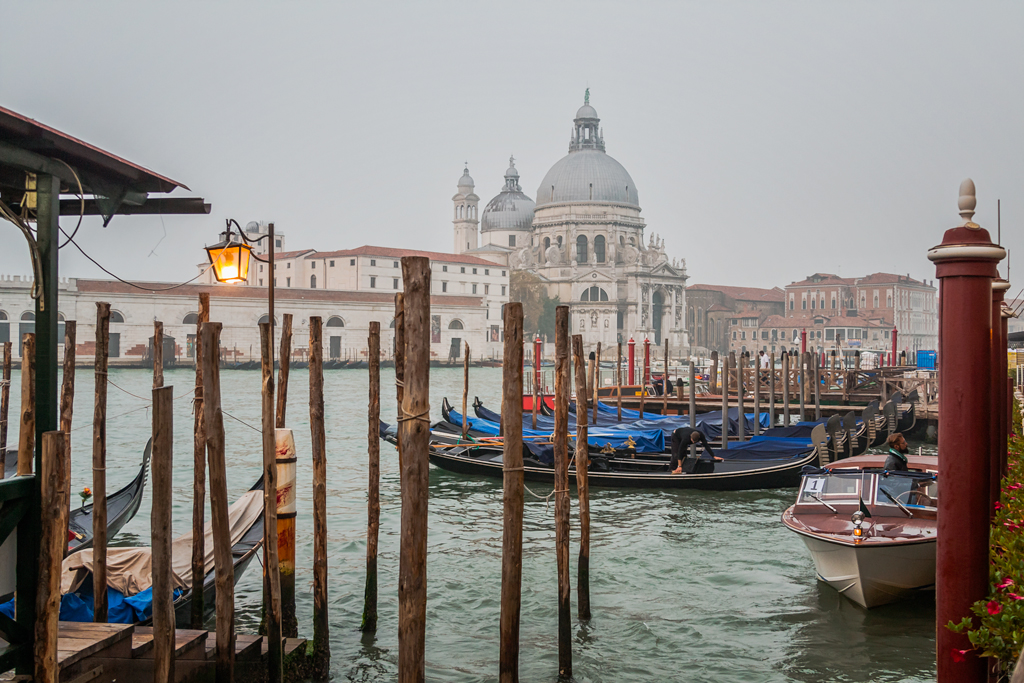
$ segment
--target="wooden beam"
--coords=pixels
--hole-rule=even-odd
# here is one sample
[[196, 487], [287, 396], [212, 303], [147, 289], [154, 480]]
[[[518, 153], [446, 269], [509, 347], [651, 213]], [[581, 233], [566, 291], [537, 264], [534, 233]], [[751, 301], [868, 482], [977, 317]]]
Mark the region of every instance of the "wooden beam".
[[[279, 570], [279, 535], [277, 511], [278, 495], [273, 365], [272, 354], [273, 334], [271, 322], [259, 323], [261, 346], [262, 386], [262, 445], [264, 480], [264, 589], [264, 610], [268, 650], [268, 678], [271, 683], [280, 683], [283, 677], [282, 625], [282, 594]], [[290, 316], [286, 316], [286, 324], [290, 329]], [[283, 358], [280, 367], [284, 368]]]
[[572, 641], [570, 607], [569, 544], [569, 521], [570, 507], [568, 473], [568, 414], [570, 389], [569, 344], [569, 306], [556, 306], [555, 355], [554, 466], [555, 525], [558, 598], [558, 660], [559, 678], [572, 679]]
[[[588, 430], [585, 409], [581, 418], [579, 401], [577, 407], [577, 435], [575, 447], [575, 456], [579, 514], [581, 535], [577, 577], [578, 615], [581, 620], [587, 620], [591, 618], [589, 588], [590, 522], [588, 476], [589, 459]], [[587, 390], [587, 369], [585, 365], [582, 335], [573, 335], [572, 340], [577, 397], [583, 396], [585, 401]], [[594, 372], [595, 360], [590, 363], [590, 381], [595, 383]], [[597, 405], [595, 387], [595, 419]]]
[[380, 517], [380, 427], [380, 323], [371, 320], [368, 339], [369, 386], [368, 407], [368, 471], [366, 573], [364, 595], [364, 607], [361, 626], [363, 632], [375, 632], [377, 624], [377, 560]]
[[36, 336], [31, 333], [26, 333], [23, 337], [21, 355], [22, 360], [21, 367], [21, 415], [20, 419], [17, 476], [32, 475], [35, 446], [36, 420], [36, 400], [35, 356]]
[[44, 432], [42, 439], [41, 506], [41, 539], [38, 566], [39, 573], [36, 596], [36, 618], [34, 626], [34, 680], [38, 683], [58, 683], [59, 677], [58, 654], [58, 630], [61, 595], [60, 591], [61, 567], [67, 543], [66, 531], [68, 512], [65, 487], [66, 448], [67, 440], [64, 433], [59, 431]]
[[[63, 374], [60, 398], [60, 430], [66, 435], [70, 435], [72, 428], [73, 408], [75, 387], [76, 343], [77, 329], [76, 320], [65, 321], [65, 328]], [[71, 441], [69, 436], [64, 449], [65, 455], [65, 484], [64, 489], [66, 498], [65, 507], [70, 508], [71, 500]], [[65, 526], [65, 540], [67, 537], [67, 527]], [[0, 447], [0, 451], [5, 450], [5, 445]], [[67, 548], [65, 543], [64, 550], [66, 555]], [[6, 412], [3, 417], [6, 422]]]
[[106, 481], [105, 473], [106, 455], [106, 426], [109, 338], [110, 304], [106, 302], [97, 302], [97, 319], [95, 330], [96, 339], [94, 369], [95, 383], [92, 462], [93, 468], [93, 550], [94, 622], [106, 624], [108, 611], [107, 598], [107, 569], [106, 564], [107, 530]]
[[326, 680], [329, 674], [330, 654], [328, 597], [327, 524], [326, 484], [327, 470], [324, 413], [322, 319], [316, 315], [309, 318], [310, 332], [310, 355], [309, 360], [311, 449], [313, 472], [313, 511], [314, 529], [313, 590], [314, 602], [313, 611], [313, 677], [317, 680]]
[[[205, 215], [211, 213], [211, 204], [199, 197], [171, 198], [154, 197], [148, 199], [141, 205], [120, 204], [115, 215]], [[77, 198], [60, 200], [60, 216], [77, 216], [82, 215], [91, 216], [104, 215], [94, 199], [86, 199], [83, 213], [82, 202]], [[77, 186], [72, 182], [73, 187], [77, 190]]]
[[203, 358], [202, 325], [210, 320], [210, 295], [202, 292], [199, 296], [199, 307], [195, 340], [193, 349], [196, 376], [193, 405], [194, 418], [193, 463], [192, 550], [191, 560], [192, 580], [192, 599], [190, 619], [191, 629], [202, 630], [205, 616], [203, 589], [206, 571], [205, 566], [205, 542], [206, 450], [206, 427], [203, 394]]
[[[151, 516], [153, 621], [154, 632], [153, 683], [174, 683], [175, 629], [175, 616], [172, 599], [173, 588], [171, 563], [172, 523], [173, 407], [173, 387], [158, 386], [153, 389], [152, 446], [152, 512]], [[162, 325], [158, 322], [157, 334], [162, 344]]]

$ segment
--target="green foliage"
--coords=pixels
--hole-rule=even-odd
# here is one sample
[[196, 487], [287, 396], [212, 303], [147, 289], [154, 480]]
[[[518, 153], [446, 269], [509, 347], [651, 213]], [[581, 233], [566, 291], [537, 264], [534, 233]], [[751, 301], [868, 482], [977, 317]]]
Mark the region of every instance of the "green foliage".
[[1002, 492], [995, 512], [990, 535], [990, 594], [971, 608], [976, 617], [966, 617], [959, 623], [950, 622], [947, 627], [954, 632], [967, 634], [972, 646], [982, 656], [995, 658], [999, 661], [1001, 670], [1008, 676], [1024, 645], [1024, 440], [1021, 436], [1021, 419], [1020, 406], [1015, 400], [1013, 414], [1013, 429], [1008, 445], [1008, 472], [1002, 483]]
[[524, 331], [525, 335], [539, 334], [553, 340], [555, 329], [555, 309], [559, 303], [559, 297], [549, 298], [547, 292], [547, 288], [543, 280], [535, 274], [528, 271], [518, 270], [512, 270], [510, 277], [510, 301], [523, 303], [524, 317]]

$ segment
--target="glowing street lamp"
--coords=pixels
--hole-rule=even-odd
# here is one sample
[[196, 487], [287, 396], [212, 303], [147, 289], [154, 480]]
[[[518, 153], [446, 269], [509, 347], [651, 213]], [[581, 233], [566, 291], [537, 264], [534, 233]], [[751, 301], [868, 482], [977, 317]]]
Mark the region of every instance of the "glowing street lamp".
[[206, 248], [217, 282], [233, 284], [246, 281], [250, 262], [251, 247], [243, 241], [232, 242], [230, 229], [222, 233], [223, 240], [219, 243]]

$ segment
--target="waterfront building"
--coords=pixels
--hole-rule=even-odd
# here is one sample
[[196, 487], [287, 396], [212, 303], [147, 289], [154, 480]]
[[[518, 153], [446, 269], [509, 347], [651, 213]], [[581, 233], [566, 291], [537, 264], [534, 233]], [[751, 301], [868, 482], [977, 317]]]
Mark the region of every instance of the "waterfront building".
[[604, 135], [596, 109], [589, 104], [589, 90], [574, 118], [567, 155], [553, 165], [539, 184], [535, 201], [523, 193], [513, 158], [510, 162], [501, 191], [486, 206], [477, 222], [477, 195], [467, 167], [458, 182], [453, 221], [456, 251], [507, 264], [512, 271], [526, 271], [537, 276], [548, 296], [570, 306], [572, 334], [582, 334], [586, 347], [600, 342], [606, 347], [633, 338], [639, 342], [646, 338], [661, 346], [667, 338], [673, 353], [689, 352], [689, 339], [683, 316], [686, 306], [686, 262], [668, 258], [663, 240], [652, 234], [646, 237], [637, 187], [626, 169], [606, 152]]
[[761, 321], [768, 317], [783, 315], [785, 310], [785, 292], [779, 288], [770, 289], [703, 284], [687, 286], [687, 326], [695, 355], [706, 355], [712, 351], [725, 352], [731, 348], [731, 333], [733, 324], [739, 324], [740, 341], [746, 342], [748, 334], [753, 334], [740, 320], [747, 322], [751, 319]]

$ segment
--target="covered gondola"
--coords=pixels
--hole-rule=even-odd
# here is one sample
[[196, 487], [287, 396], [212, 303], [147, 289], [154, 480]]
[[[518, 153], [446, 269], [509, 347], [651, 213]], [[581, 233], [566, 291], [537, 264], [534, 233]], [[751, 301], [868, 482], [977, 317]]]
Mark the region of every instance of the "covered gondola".
[[[112, 539], [136, 514], [140, 508], [144, 494], [151, 454], [151, 440], [145, 445], [141, 466], [137, 475], [126, 485], [120, 489], [107, 495], [107, 539]], [[89, 504], [76, 508], [72, 508], [69, 513], [69, 529], [68, 554], [92, 547], [93, 537], [93, 505]], [[5, 462], [5, 477], [10, 478], [16, 475], [17, 467], [17, 450], [8, 450]]]

